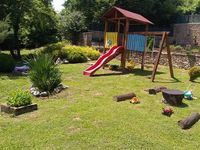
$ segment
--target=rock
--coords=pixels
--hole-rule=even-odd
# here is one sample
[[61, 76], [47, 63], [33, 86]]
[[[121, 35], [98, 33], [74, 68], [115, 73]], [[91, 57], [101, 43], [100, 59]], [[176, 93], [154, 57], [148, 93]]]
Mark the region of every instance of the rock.
[[63, 64], [68, 64], [70, 62], [66, 59], [63, 59]]
[[68, 89], [69, 87], [70, 86], [63, 85], [63, 89]]
[[34, 87], [31, 87], [30, 90], [31, 94], [32, 94], [37, 91], [38, 91], [38, 89]]
[[33, 94], [35, 97], [39, 97], [40, 96], [40, 92], [38, 91], [34, 91]]
[[48, 92], [41, 92], [40, 95], [42, 97], [48, 97], [49, 96]]
[[54, 89], [55, 94], [56, 93], [60, 93], [63, 89], [63, 87], [59, 86], [58, 87]]
[[56, 61], [56, 64], [62, 64], [63, 62], [59, 57]]

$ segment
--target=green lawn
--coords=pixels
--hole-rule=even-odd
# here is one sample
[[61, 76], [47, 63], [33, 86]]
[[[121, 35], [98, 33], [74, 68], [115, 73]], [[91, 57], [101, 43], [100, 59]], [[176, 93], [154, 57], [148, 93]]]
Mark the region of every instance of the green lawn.
[[[167, 67], [159, 67], [160, 73], [156, 76], [156, 80], [153, 84], [148, 77], [152, 68], [147, 69], [150, 71], [141, 72], [138, 68], [133, 74], [99, 76], [95, 77], [82, 76], [82, 71], [87, 68], [87, 64], [70, 64], [68, 65], [61, 65], [60, 68], [63, 73], [62, 77], [64, 85], [70, 85], [69, 89], [55, 96], [45, 99], [34, 98], [34, 102], [38, 103], [40, 109], [34, 112], [25, 114], [14, 118], [4, 114], [0, 115], [0, 149], [82, 149], [171, 149], [199, 149], [200, 145], [200, 123], [195, 124], [190, 130], [183, 130], [177, 125], [177, 121], [189, 115], [193, 112], [198, 112], [200, 107], [199, 99], [191, 101], [184, 100], [186, 107], [173, 107], [175, 112], [171, 118], [161, 115], [161, 111], [165, 104], [161, 103], [162, 95], [150, 96], [143, 90], [156, 86], [166, 86], [174, 89], [185, 90], [191, 87], [195, 96], [199, 97], [200, 82], [192, 83], [188, 81], [189, 77], [187, 73], [188, 71], [177, 69], [175, 71], [176, 80], [170, 79], [169, 72]], [[10, 94], [17, 89], [22, 89], [27, 90], [32, 85], [27, 77], [15, 77], [10, 75], [0, 74], [0, 102], [3, 103]], [[112, 96], [129, 92], [135, 92], [141, 101], [141, 104], [133, 105], [127, 101], [118, 103], [112, 100]], [[111, 73], [107, 70], [101, 70], [96, 73]]]

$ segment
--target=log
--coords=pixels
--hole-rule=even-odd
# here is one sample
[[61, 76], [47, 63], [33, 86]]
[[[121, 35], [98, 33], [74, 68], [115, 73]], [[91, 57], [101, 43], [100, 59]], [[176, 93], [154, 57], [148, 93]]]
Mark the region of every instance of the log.
[[133, 99], [131, 98], [136, 97], [136, 94], [132, 92], [132, 93], [125, 94], [121, 95], [114, 96], [113, 99], [114, 100], [118, 102], [123, 101], [130, 99]]
[[198, 121], [200, 118], [200, 114], [198, 113], [192, 113], [190, 116], [182, 120], [180, 120], [178, 121], [178, 125], [183, 129], [188, 129], [192, 127], [197, 121], [198, 123]]
[[166, 89], [168, 88], [162, 86], [160, 87], [155, 87], [151, 89], [146, 90], [148, 91], [150, 95], [155, 95], [160, 92], [161, 92]]

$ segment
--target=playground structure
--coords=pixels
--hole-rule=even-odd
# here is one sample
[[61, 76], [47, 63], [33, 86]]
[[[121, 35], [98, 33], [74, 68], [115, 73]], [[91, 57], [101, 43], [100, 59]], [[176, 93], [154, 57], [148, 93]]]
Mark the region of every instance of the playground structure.
[[[154, 66], [151, 78], [152, 82], [154, 81], [157, 70], [162, 52], [165, 47], [166, 47], [168, 56], [168, 58], [170, 73], [170, 74], [173, 79], [174, 76], [171, 57], [170, 49], [168, 40], [168, 36], [169, 32], [148, 32], [148, 26], [152, 24], [154, 24], [153, 23], [141, 15], [116, 7], [113, 7], [105, 13], [102, 17], [102, 18], [105, 22], [104, 39], [104, 53], [97, 61], [94, 65], [88, 68], [82, 74], [92, 76], [95, 72], [97, 70], [101, 67], [120, 54], [121, 54], [121, 68], [125, 70], [126, 64], [126, 62], [129, 52], [133, 52], [133, 51], [137, 52], [142, 53], [141, 70], [144, 70], [145, 58], [147, 42], [147, 37], [150, 36], [158, 36], [162, 37], [159, 48], [154, 65]], [[143, 32], [129, 32], [130, 26], [134, 27], [138, 26], [143, 27], [145, 28]], [[107, 49], [111, 49], [107, 52], [106, 51]]]

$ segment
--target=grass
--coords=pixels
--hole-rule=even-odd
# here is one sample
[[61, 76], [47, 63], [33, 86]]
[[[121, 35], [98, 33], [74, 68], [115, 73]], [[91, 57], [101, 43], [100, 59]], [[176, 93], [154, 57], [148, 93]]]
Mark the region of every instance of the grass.
[[[62, 77], [64, 85], [70, 85], [69, 89], [48, 99], [42, 99], [34, 98], [34, 102], [38, 103], [40, 109], [34, 112], [25, 114], [14, 118], [4, 114], [0, 115], [0, 145], [1, 149], [68, 149], [72, 150], [75, 149], [160, 149], [198, 149], [200, 146], [200, 123], [195, 124], [190, 130], [181, 130], [177, 123], [177, 121], [189, 115], [193, 112], [198, 112], [200, 107], [199, 99], [191, 101], [184, 100], [185, 107], [172, 107], [175, 112], [170, 118], [161, 115], [161, 109], [167, 105], [161, 103], [162, 95], [160, 94], [153, 96], [148, 95], [144, 90], [156, 86], [165, 86], [173, 89], [186, 90], [192, 87], [194, 95], [198, 97], [200, 95], [199, 90], [200, 86], [199, 82], [193, 83], [189, 82], [188, 71], [175, 69], [175, 74], [178, 80], [170, 79], [168, 68], [163, 66], [159, 67], [160, 73], [156, 76], [156, 80], [153, 84], [148, 77], [152, 68], [142, 73], [139, 69], [135, 69], [135, 73], [130, 74], [118, 75], [112, 74], [104, 76], [88, 77], [82, 75], [82, 71], [88, 67], [87, 64], [70, 64], [68, 65], [61, 65], [60, 68], [63, 73]], [[17, 89], [22, 89], [26, 90], [32, 85], [27, 77], [17, 77], [5, 74], [0, 74], [0, 102], [4, 103], [9, 95]], [[135, 92], [141, 101], [141, 104], [135, 105], [131, 104], [127, 101], [118, 103], [112, 100], [113, 95], [123, 94], [129, 92]], [[109, 70], [101, 70], [96, 73], [100, 74], [104, 73], [109, 74]]]

